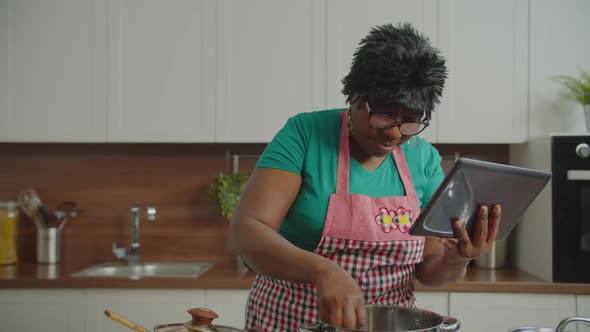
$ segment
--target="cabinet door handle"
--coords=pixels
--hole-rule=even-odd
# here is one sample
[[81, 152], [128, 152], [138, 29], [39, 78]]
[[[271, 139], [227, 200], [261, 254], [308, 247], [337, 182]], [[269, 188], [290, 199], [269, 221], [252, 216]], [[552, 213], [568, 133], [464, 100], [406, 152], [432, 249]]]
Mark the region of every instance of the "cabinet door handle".
[[582, 170], [568, 170], [567, 173], [567, 178], [568, 180], [577, 181], [586, 181], [590, 180], [590, 171]]

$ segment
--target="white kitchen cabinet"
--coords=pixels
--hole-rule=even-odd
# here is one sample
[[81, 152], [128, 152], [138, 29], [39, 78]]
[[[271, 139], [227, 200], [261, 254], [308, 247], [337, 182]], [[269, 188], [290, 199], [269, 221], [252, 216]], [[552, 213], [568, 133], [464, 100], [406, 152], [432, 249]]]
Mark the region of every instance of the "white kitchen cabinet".
[[528, 50], [529, 0], [374, 0], [369, 3], [359, 0], [168, 0], [0, 0], [0, 142], [221, 142], [268, 142], [290, 116], [302, 112], [346, 106], [341, 81], [348, 72], [353, 54], [359, 42], [373, 26], [388, 23], [409, 22], [431, 39], [447, 59], [449, 74], [441, 104], [433, 115], [432, 124], [422, 135], [432, 143], [520, 143], [528, 138]]
[[84, 331], [85, 311], [85, 297], [84, 290], [80, 289], [1, 289], [0, 295], [0, 331], [37, 331], [41, 330], [49, 332], [75, 332]]
[[575, 315], [576, 309], [575, 295], [547, 294], [486, 293], [485, 293], [450, 293], [450, 316], [457, 318], [461, 321], [461, 330], [469, 331], [488, 332], [507, 331], [513, 327], [533, 326], [556, 327], [559, 322], [566, 317]]
[[[577, 305], [577, 309], [576, 316], [580, 317], [589, 318], [590, 318], [590, 295], [577, 295], [576, 298]], [[590, 326], [589, 326], [585, 324], [578, 324], [578, 332], [590, 332]]]
[[438, 44], [447, 61], [449, 75], [439, 109], [438, 124], [438, 143], [521, 143], [528, 139], [528, 46], [529, 2], [521, 0], [439, 0]]
[[253, 0], [249, 1], [229, 0], [220, 0], [216, 2], [218, 7], [217, 24], [218, 33], [217, 74], [217, 103], [216, 142], [269, 142], [277, 131], [283, 126], [289, 117], [301, 112], [306, 112], [325, 108], [325, 2], [316, 0]]
[[423, 292], [415, 292], [416, 302], [418, 308], [431, 311], [443, 316], [449, 315], [449, 292]]
[[[369, 33], [372, 27], [388, 23], [395, 24], [402, 22], [410, 23], [431, 40], [433, 44], [437, 45], [437, 0], [403, 0], [399, 1], [381, 0], [374, 0], [369, 2], [360, 0], [327, 0], [326, 29], [327, 33], [326, 44], [326, 52], [327, 108], [346, 107], [345, 98], [342, 92], [342, 80], [349, 72], [353, 55], [361, 39]], [[434, 112], [431, 126], [421, 135], [431, 142], [436, 142], [438, 112]]]
[[108, 64], [108, 142], [213, 142], [215, 137], [215, 107], [214, 103], [215, 89], [215, 41], [214, 0], [128, 0], [124, 1], [108, 0]]
[[237, 328], [245, 328], [245, 320], [246, 302], [249, 294], [249, 290], [233, 289], [206, 289], [206, 306], [218, 314], [219, 318], [214, 321], [214, 324], [229, 326]]
[[106, 19], [106, 3], [102, 1], [86, 0], [0, 0], [0, 142], [106, 142]]
[[7, 141], [11, 139], [11, 129], [12, 115], [14, 112], [12, 108], [12, 80], [13, 82], [12, 73], [11, 55], [13, 51], [11, 31], [13, 18], [12, 12], [14, 12], [13, 5], [13, 0], [0, 0], [0, 141]]
[[167, 323], [183, 323], [190, 320], [191, 316], [186, 311], [192, 308], [205, 307], [205, 290], [171, 289], [86, 289], [86, 332], [129, 332], [128, 328], [106, 317], [103, 312], [107, 309], [149, 330], [153, 330], [155, 325]]

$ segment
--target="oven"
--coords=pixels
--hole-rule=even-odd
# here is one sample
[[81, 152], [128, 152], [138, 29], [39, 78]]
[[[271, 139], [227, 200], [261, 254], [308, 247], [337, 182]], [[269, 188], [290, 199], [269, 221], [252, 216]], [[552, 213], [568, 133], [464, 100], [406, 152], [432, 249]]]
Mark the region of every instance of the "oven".
[[571, 283], [590, 283], [590, 135], [551, 136], [552, 192], [552, 209], [553, 281]]

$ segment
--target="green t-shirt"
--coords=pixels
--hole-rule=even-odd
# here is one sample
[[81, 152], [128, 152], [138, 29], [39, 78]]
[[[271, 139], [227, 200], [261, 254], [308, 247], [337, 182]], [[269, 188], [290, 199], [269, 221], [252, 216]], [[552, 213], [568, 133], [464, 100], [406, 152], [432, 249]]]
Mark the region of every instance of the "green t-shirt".
[[[298, 114], [290, 118], [265, 149], [256, 166], [260, 168], [273, 168], [300, 174], [303, 182], [299, 193], [280, 226], [279, 234], [298, 247], [310, 251], [315, 250], [321, 238], [330, 195], [335, 192], [341, 121], [338, 113], [343, 109], [335, 109]], [[418, 199], [423, 209], [445, 176], [440, 165], [441, 158], [437, 150], [430, 143], [416, 135], [402, 146]], [[391, 153], [382, 164], [376, 169], [370, 172], [364, 169], [354, 158], [350, 158], [349, 192], [374, 197], [397, 196], [406, 194]]]

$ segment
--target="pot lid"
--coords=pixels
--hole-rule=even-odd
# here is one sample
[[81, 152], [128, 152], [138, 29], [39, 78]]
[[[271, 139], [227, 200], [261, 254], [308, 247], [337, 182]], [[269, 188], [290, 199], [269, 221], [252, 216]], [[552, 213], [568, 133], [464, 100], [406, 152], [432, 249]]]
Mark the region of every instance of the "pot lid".
[[232, 327], [212, 324], [213, 320], [219, 317], [214, 311], [206, 308], [194, 308], [187, 311], [191, 316], [191, 320], [185, 323], [169, 324], [164, 324], [154, 327], [154, 332], [243, 332], [244, 330]]

